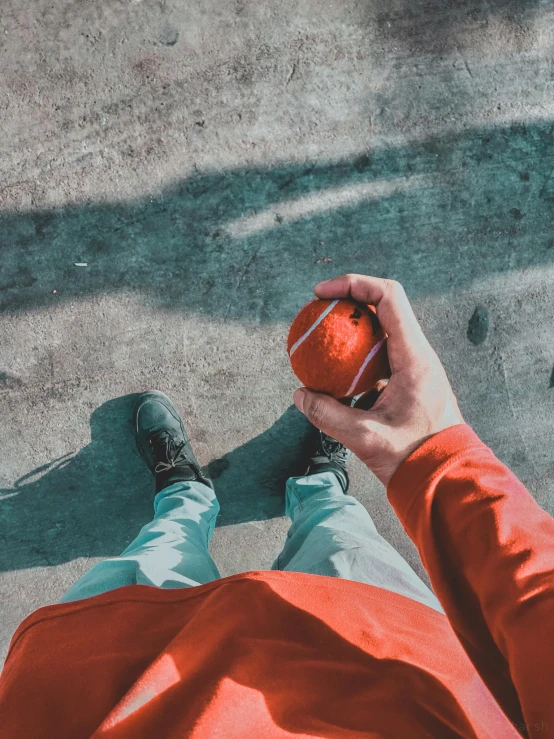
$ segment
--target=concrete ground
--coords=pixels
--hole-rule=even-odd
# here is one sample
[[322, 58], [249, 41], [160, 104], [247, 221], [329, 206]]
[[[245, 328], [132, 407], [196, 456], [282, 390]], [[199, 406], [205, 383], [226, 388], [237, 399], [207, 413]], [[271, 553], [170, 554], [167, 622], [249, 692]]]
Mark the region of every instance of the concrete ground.
[[[57, 601], [67, 587], [99, 559], [121, 552], [152, 514], [152, 481], [135, 450], [127, 417], [133, 393], [153, 387], [167, 392], [181, 408], [202, 464], [211, 466], [223, 507], [211, 549], [223, 575], [271, 566], [288, 528], [283, 516], [282, 483], [300, 457], [306, 424], [291, 404], [296, 383], [284, 349], [288, 325], [319, 280], [351, 270], [402, 281], [426, 333], [445, 365], [467, 422], [528, 487], [541, 506], [554, 513], [554, 301], [554, 10], [551, 2], [515, 0], [353, 0], [260, 2], [255, 0], [89, 0], [5, 0], [0, 18], [0, 489], [0, 657], [19, 622], [34, 609]], [[425, 578], [417, 553], [395, 517], [379, 481], [355, 461], [352, 488], [372, 514], [378, 527]], [[489, 310], [489, 331], [483, 343], [470, 342], [467, 327], [478, 304]]]

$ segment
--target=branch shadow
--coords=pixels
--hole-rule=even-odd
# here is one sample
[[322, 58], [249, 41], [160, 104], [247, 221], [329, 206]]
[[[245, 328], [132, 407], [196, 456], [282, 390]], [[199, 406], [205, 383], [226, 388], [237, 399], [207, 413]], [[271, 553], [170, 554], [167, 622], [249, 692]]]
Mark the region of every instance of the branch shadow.
[[159, 310], [257, 322], [290, 321], [316, 279], [341, 271], [365, 271], [402, 280], [413, 297], [443, 292], [447, 285], [467, 286], [477, 277], [553, 262], [554, 244], [551, 225], [554, 212], [554, 126], [548, 120], [496, 128], [477, 128], [400, 146], [390, 146], [362, 152], [356, 157], [330, 162], [309, 162], [196, 174], [157, 195], [137, 202], [114, 204], [83, 204], [54, 209], [0, 214], [0, 314], [51, 306], [100, 293], [132, 293]]

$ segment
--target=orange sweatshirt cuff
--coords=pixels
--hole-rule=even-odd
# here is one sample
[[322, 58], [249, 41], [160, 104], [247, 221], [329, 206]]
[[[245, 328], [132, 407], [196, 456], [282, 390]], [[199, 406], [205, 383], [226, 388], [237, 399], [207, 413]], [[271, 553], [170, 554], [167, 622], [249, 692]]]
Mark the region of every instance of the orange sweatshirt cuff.
[[404, 525], [410, 511], [418, 496], [423, 494], [434, 479], [456, 459], [471, 451], [489, 449], [468, 424], [458, 424], [437, 433], [418, 447], [399, 467], [390, 479], [387, 488], [387, 497], [401, 521]]

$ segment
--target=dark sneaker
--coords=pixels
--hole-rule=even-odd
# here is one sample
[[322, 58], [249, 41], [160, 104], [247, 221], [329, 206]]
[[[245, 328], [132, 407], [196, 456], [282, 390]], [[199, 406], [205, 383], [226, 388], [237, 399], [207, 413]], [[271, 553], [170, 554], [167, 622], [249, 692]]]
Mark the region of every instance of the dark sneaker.
[[154, 475], [156, 484], [156, 492], [177, 482], [197, 480], [213, 488], [213, 483], [202, 471], [193, 451], [179, 412], [168, 397], [159, 391], [147, 391], [139, 395], [133, 411], [133, 422], [138, 450]]
[[349, 461], [352, 456], [352, 452], [339, 442], [330, 436], [318, 430], [318, 440], [316, 444], [314, 453], [310, 460], [308, 468], [305, 475], [317, 474], [321, 472], [330, 471], [334, 472], [338, 478], [344, 493], [346, 493], [349, 486], [349, 479], [346, 467]]

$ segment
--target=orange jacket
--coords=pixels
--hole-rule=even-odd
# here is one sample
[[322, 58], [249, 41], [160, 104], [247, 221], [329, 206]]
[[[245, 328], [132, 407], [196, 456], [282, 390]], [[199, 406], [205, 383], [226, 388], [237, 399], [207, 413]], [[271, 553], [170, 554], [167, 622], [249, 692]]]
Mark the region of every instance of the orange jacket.
[[554, 736], [554, 520], [533, 501], [527, 490], [465, 423], [438, 433], [413, 453], [395, 473], [387, 489], [389, 500], [417, 547], [448, 617], [401, 595], [356, 582], [299, 573], [257, 571], [238, 575], [193, 588], [168, 590], [133, 585], [82, 601], [43, 607], [26, 619], [15, 633], [0, 681], [0, 736], [12, 739], [43, 739], [191, 737], [197, 739], [341, 737], [411, 738]]

